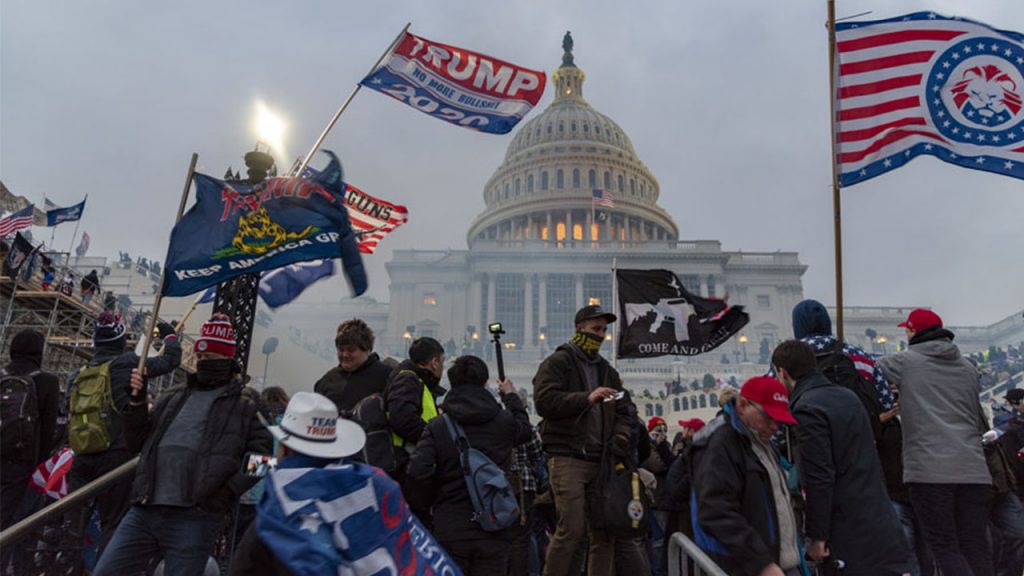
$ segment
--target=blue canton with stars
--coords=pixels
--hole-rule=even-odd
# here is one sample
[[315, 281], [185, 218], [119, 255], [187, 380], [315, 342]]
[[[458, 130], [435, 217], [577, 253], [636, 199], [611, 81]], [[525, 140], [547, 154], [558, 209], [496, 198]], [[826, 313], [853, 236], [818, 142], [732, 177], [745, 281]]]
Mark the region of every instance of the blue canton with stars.
[[[1017, 96], [1024, 95], [1024, 87], [1020, 81], [1024, 76], [1024, 35], [1013, 31], [997, 30], [984, 24], [961, 18], [944, 17], [931, 12], [919, 12], [900, 17], [870, 22], [849, 22], [837, 24], [836, 30], [862, 28], [885, 23], [919, 21], [947, 21], [968, 22], [990, 29], [991, 35], [973, 35], [942, 50], [924, 79], [923, 100], [926, 114], [935, 128], [948, 142], [918, 142], [855, 170], [839, 174], [840, 185], [846, 187], [901, 167], [919, 155], [930, 155], [959, 166], [1024, 179], [1024, 162], [1006, 157], [1024, 145], [1024, 109], [1007, 108], [999, 111], [978, 108], [969, 99], [957, 110], [951, 99], [944, 98], [961, 78], [950, 77], [955, 70], [961, 77], [968, 61], [976, 61], [978, 66], [995, 65], [1013, 79]], [[971, 145], [970, 152], [965, 153], [964, 145]]]
[[[890, 385], [881, 368], [872, 358], [869, 354], [859, 347], [844, 342], [842, 351], [844, 355], [855, 358], [855, 363], [860, 362], [872, 366], [870, 377], [876, 389], [883, 410], [888, 410], [892, 408], [895, 398]], [[833, 335], [815, 335], [803, 338], [802, 341], [810, 345], [817, 351], [825, 350], [833, 346], [837, 340]], [[867, 373], [858, 367], [858, 371], [868, 378]]]

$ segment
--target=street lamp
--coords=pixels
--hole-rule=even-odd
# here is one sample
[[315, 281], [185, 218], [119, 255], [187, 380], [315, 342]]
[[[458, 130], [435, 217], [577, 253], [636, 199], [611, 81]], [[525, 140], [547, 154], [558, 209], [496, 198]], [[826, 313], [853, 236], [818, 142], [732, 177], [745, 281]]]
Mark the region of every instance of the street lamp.
[[745, 335], [740, 335], [738, 340], [742, 346], [743, 350], [743, 360], [745, 363], [748, 361], [746, 344], [748, 341], [748, 337]]
[[887, 354], [886, 348], [887, 338], [883, 335], [879, 335], [876, 340], [877, 343], [882, 345], [883, 351], [883, 355]]
[[412, 339], [415, 332], [415, 325], [407, 325], [406, 329], [403, 333], [402, 337], [407, 343]]

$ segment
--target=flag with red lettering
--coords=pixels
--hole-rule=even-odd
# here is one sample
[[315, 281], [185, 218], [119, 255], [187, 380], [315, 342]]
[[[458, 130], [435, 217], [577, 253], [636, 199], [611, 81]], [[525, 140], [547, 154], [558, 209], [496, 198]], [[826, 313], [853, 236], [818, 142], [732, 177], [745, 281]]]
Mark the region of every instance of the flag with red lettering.
[[305, 467], [316, 463], [307, 456], [291, 455], [267, 476], [264, 493], [258, 506], [257, 534], [278, 559], [296, 576], [331, 574], [400, 574], [406, 576], [462, 576], [460, 569], [409, 509], [398, 484], [381, 470], [365, 464], [343, 460], [324, 467]]
[[423, 112], [454, 124], [479, 131], [497, 134], [507, 133], [536, 105], [543, 93], [546, 83], [545, 72], [528, 69], [482, 54], [432, 41], [406, 32], [387, 58], [360, 83], [364, 86], [379, 91]]
[[[356, 236], [360, 252], [366, 254], [373, 254], [379, 242], [388, 234], [408, 221], [408, 208], [375, 197], [350, 184], [345, 183], [345, 203], [353, 230]], [[308, 167], [300, 174], [304, 178], [311, 179], [317, 177], [318, 171]]]
[[928, 155], [961, 166], [1024, 179], [1024, 35], [964, 19], [944, 17], [928, 11], [890, 19], [866, 22], [844, 22], [836, 24], [836, 141], [841, 186], [850, 186], [902, 166], [919, 155]]

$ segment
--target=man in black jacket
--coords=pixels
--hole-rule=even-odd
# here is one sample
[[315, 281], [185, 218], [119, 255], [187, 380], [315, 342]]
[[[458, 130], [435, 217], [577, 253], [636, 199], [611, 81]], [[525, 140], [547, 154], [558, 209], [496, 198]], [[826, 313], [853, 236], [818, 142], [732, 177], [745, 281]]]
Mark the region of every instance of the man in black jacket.
[[387, 385], [389, 375], [393, 368], [382, 362], [377, 354], [373, 352], [374, 340], [374, 333], [365, 322], [359, 319], [352, 319], [341, 323], [337, 330], [335, 342], [339, 364], [326, 373], [314, 386], [314, 391], [323, 395], [332, 400], [338, 408], [339, 413], [345, 413], [352, 410], [358, 402], [374, 393], [383, 393]]
[[[86, 366], [97, 366], [109, 362], [110, 385], [113, 403], [117, 410], [110, 415], [111, 444], [107, 450], [89, 454], [76, 454], [70, 471], [69, 492], [76, 490], [129, 460], [137, 449], [131, 451], [126, 441], [123, 417], [129, 406], [131, 373], [139, 365], [139, 357], [134, 351], [126, 350], [126, 330], [120, 320], [111, 311], [104, 311], [97, 318], [93, 337], [95, 348], [94, 356]], [[104, 548], [129, 504], [130, 479], [114, 485], [96, 498], [102, 531], [100, 550]], [[145, 365], [145, 377], [156, 377], [171, 372], [179, 366], [181, 359], [181, 348], [173, 326], [161, 322], [157, 327], [165, 345], [161, 354], [147, 359]], [[68, 380], [68, 389], [70, 393], [78, 373], [74, 372]], [[84, 516], [75, 525], [76, 530], [83, 528], [88, 516]]]
[[730, 576], [797, 576], [801, 567], [796, 519], [790, 502], [786, 476], [779, 464], [779, 456], [769, 441], [781, 424], [792, 424], [796, 422], [787, 407], [788, 395], [783, 384], [771, 377], [755, 377], [745, 382], [738, 396], [725, 405], [722, 413], [695, 434], [690, 450], [694, 541]]
[[[460, 461], [460, 454], [449, 434], [444, 417], [429, 422], [412, 455], [407, 474], [407, 497], [414, 512], [421, 518], [427, 517], [432, 507], [433, 534], [466, 576], [502, 576], [516, 527], [510, 527], [500, 532], [485, 532], [473, 518], [474, 509]], [[471, 447], [482, 452], [496, 464], [508, 471], [515, 445], [530, 440], [532, 431], [528, 415], [510, 380], [498, 381], [498, 387], [504, 411], [486, 387], [489, 376], [486, 364], [475, 356], [462, 356], [447, 370], [452, 389], [445, 399], [443, 407], [445, 415], [462, 426]]]
[[614, 574], [615, 538], [603, 531], [590, 529], [586, 517], [587, 490], [592, 488], [598, 476], [602, 454], [606, 448], [625, 458], [630, 452], [632, 424], [635, 419], [629, 408], [630, 402], [624, 395], [621, 377], [599, 353], [609, 325], [617, 319], [595, 304], [578, 310], [575, 319], [575, 333], [570, 342], [562, 345], [541, 364], [534, 378], [534, 400], [538, 414], [543, 418], [540, 427], [542, 441], [549, 458], [550, 483], [559, 520], [545, 559], [544, 576], [567, 576], [572, 568], [574, 554], [589, 529], [589, 568], [591, 576]]
[[60, 399], [58, 379], [55, 375], [42, 371], [42, 360], [45, 337], [35, 330], [25, 329], [15, 335], [10, 344], [10, 362], [4, 370], [3, 375], [23, 378], [34, 385], [37, 414], [28, 416], [34, 417], [31, 434], [25, 438], [22, 448], [3, 452], [0, 473], [2, 480], [0, 511], [0, 528], [7, 528], [17, 520], [20, 512], [28, 512], [20, 509], [31, 476], [39, 464], [48, 458], [56, 443], [55, 431]]
[[867, 413], [861, 407], [855, 393], [830, 381], [818, 371], [814, 349], [804, 342], [793, 340], [781, 343], [773, 352], [772, 363], [779, 378], [791, 392], [790, 409], [797, 421], [797, 459], [800, 482], [805, 494], [805, 532], [810, 541], [806, 554], [819, 561], [828, 557], [845, 562], [845, 576], [881, 576], [903, 574], [909, 567], [909, 551], [898, 520], [887, 495]]
[[436, 399], [445, 394], [446, 390], [439, 385], [444, 366], [444, 349], [438, 341], [429, 337], [421, 337], [412, 342], [409, 351], [409, 358], [400, 363], [392, 373], [385, 394], [394, 445], [405, 449], [396, 451], [398, 457], [403, 459], [398, 464], [397, 480], [401, 483], [408, 455], [414, 449], [428, 422], [438, 415]]
[[202, 573], [212, 546], [221, 530], [224, 517], [256, 480], [242, 473], [243, 456], [248, 452], [268, 454], [273, 446], [271, 435], [258, 421], [256, 404], [242, 395], [235, 353], [234, 334], [228, 316], [215, 313], [203, 326], [194, 347], [197, 358], [197, 371], [186, 386], [172, 389], [161, 395], [151, 415], [145, 400], [144, 383], [137, 371], [133, 371], [131, 387], [139, 391], [140, 401], [129, 403], [127, 418], [131, 434], [145, 439], [131, 492], [132, 504], [92, 573], [96, 576], [129, 574], [144, 568], [151, 558], [163, 555], [166, 575], [192, 575]]

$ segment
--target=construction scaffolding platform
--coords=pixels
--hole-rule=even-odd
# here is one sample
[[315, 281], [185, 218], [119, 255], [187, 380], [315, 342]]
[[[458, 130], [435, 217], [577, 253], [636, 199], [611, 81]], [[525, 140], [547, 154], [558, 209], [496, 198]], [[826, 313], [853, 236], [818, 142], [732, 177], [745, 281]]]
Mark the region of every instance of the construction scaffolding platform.
[[[64, 375], [84, 365], [94, 354], [92, 336], [95, 319], [103, 310], [101, 298], [94, 298], [88, 305], [76, 296], [69, 296], [53, 290], [44, 290], [36, 277], [26, 281], [20, 278], [16, 286], [11, 277], [0, 276], [0, 357], [5, 365], [9, 360], [9, 344], [14, 335], [24, 329], [33, 329], [43, 334], [45, 338], [43, 369], [59, 375]], [[192, 350], [192, 339], [182, 335], [182, 367], [189, 371], [194, 371], [195, 359]], [[128, 330], [128, 349], [136, 349], [141, 339], [146, 322], [137, 322], [134, 330], [126, 323]], [[126, 318], [134, 318], [137, 313], [130, 309], [118, 311]], [[179, 374], [167, 385], [184, 378], [184, 374]], [[160, 390], [166, 386], [156, 386]]]

